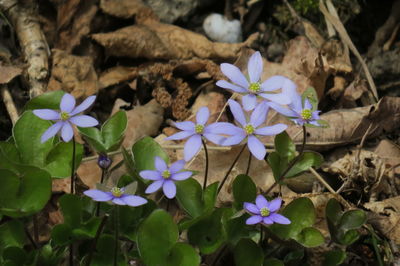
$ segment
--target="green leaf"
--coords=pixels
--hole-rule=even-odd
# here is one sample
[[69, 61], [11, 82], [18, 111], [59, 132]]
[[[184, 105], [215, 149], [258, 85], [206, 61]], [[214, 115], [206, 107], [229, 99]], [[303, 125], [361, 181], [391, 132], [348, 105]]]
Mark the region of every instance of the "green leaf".
[[6, 261], [11, 261], [16, 265], [25, 265], [25, 263], [27, 259], [27, 255], [26, 251], [19, 247], [12, 246], [7, 248], [6, 248], [3, 253], [3, 259]]
[[193, 247], [185, 243], [176, 243], [173, 247], [167, 259], [166, 264], [168, 266], [196, 266], [200, 265], [201, 261], [201, 259], [199, 255]]
[[283, 132], [275, 136], [275, 140], [274, 141], [275, 145], [275, 149], [281, 158], [283, 158], [287, 161], [289, 161], [295, 157], [296, 153], [296, 149], [295, 145], [290, 137], [286, 132], [287, 131], [283, 131]]
[[51, 233], [51, 238], [53, 242], [54, 240], [54, 244], [61, 246], [63, 246], [67, 245], [71, 243], [73, 239], [72, 236], [72, 230], [70, 226], [66, 224], [58, 224], [54, 226]]
[[25, 105], [24, 110], [45, 109], [53, 109], [58, 110], [62, 98], [65, 93], [64, 91], [58, 90], [60, 91], [55, 91], [42, 94], [32, 99]]
[[[47, 157], [46, 165], [45, 169], [50, 173], [52, 177], [58, 178], [62, 178], [67, 177], [71, 175], [72, 160], [73, 148], [73, 142], [58, 142], [53, 148], [50, 152]], [[79, 167], [83, 154], [83, 147], [80, 143], [75, 143], [75, 171]]]
[[346, 252], [336, 249], [338, 250], [333, 250], [329, 251], [324, 254], [324, 266], [333, 266], [340, 265], [345, 261], [346, 257], [347, 257]]
[[311, 248], [311, 247], [315, 247], [319, 246], [325, 242], [324, 238], [321, 232], [318, 230], [312, 227], [308, 227], [303, 229], [299, 235], [294, 239], [303, 245], [303, 246]]
[[359, 237], [359, 233], [357, 232], [358, 231], [353, 229], [348, 231], [343, 234], [345, 235], [339, 236], [339, 243], [343, 245], [350, 245], [356, 241]]
[[334, 225], [336, 226], [339, 222], [343, 212], [342, 213], [342, 208], [340, 204], [336, 199], [332, 198], [331, 198], [326, 205], [325, 214], [329, 223], [330, 222]]
[[284, 177], [288, 178], [293, 177], [307, 170], [311, 167], [317, 167], [317, 168], [322, 164], [323, 160], [323, 158], [321, 154], [315, 152], [309, 151], [305, 152], [304, 152], [300, 158]]
[[50, 121], [43, 120], [36, 116], [30, 111], [24, 112], [16, 123], [13, 129], [13, 135], [17, 149], [18, 149], [22, 163], [39, 167], [41, 168], [45, 166], [46, 158], [53, 146], [52, 142], [53, 138], [52, 138], [44, 143], [41, 143], [41, 136], [52, 124]]
[[263, 265], [266, 266], [284, 266], [284, 263], [282, 261], [275, 258], [269, 258], [265, 260]]
[[149, 137], [144, 137], [135, 143], [132, 147], [132, 152], [137, 172], [144, 170], [155, 170], [154, 162], [156, 156], [158, 156], [165, 160], [169, 164], [169, 158], [167, 154], [157, 142], [153, 138]]
[[217, 191], [219, 183], [220, 182], [214, 182], [206, 187], [203, 198], [204, 208], [203, 212], [211, 211], [211, 210], [215, 208], [215, 205], [217, 197]]
[[205, 216], [200, 219], [188, 229], [188, 237], [189, 243], [193, 244], [198, 246], [202, 254], [210, 254], [216, 251], [224, 242], [226, 238], [225, 232], [224, 232], [221, 220], [224, 210], [225, 209], [217, 209], [212, 213]]
[[11, 220], [9, 221], [4, 223], [0, 225], [0, 255], [4, 249], [8, 247], [17, 247], [21, 248], [24, 246], [26, 239], [25, 231], [24, 230], [24, 226], [20, 221], [16, 220]]
[[243, 209], [243, 203], [246, 202], [254, 202], [256, 195], [257, 190], [256, 186], [253, 181], [249, 176], [245, 175], [238, 175], [233, 182], [232, 188], [234, 200], [234, 205], [237, 210], [242, 209]]
[[[90, 265], [93, 266], [107, 266], [114, 265], [114, 249], [115, 239], [113, 236], [104, 234], [100, 237], [96, 247], [97, 252], [96, 252]], [[117, 265], [126, 265], [126, 262], [123, 257], [119, 255], [117, 259]]]
[[65, 224], [69, 225], [72, 229], [77, 228], [80, 226], [81, 222], [82, 204], [80, 199], [78, 196], [71, 194], [64, 194], [59, 200], [60, 207], [64, 217], [64, 224]]
[[192, 178], [190, 178], [183, 181], [176, 182], [177, 192], [176, 197], [180, 206], [193, 218], [195, 218], [201, 215], [203, 211], [202, 190], [201, 186], [198, 181]]
[[263, 265], [263, 252], [261, 248], [253, 241], [251, 239], [245, 238], [239, 241], [233, 250], [235, 263], [236, 266], [249, 266], [247, 265], [255, 266], [259, 266]]
[[165, 262], [171, 250], [177, 241], [178, 239], [178, 227], [173, 221], [172, 217], [166, 212], [163, 210], [159, 209], [154, 211], [147, 217], [140, 226], [137, 233], [137, 243], [140, 255], [144, 263], [149, 266], [158, 265], [163, 265]]
[[366, 221], [367, 218], [365, 212], [361, 210], [352, 210], [345, 212], [341, 218], [339, 223], [339, 227], [343, 230], [356, 229], [360, 228]]
[[22, 173], [16, 174], [8, 170], [0, 169], [1, 182], [0, 191], [0, 213], [16, 218], [31, 215], [41, 210], [50, 198], [52, 186], [50, 174], [41, 169], [30, 166], [26, 166], [20, 169]]
[[[283, 170], [281, 166], [281, 160], [280, 155], [276, 152], [272, 152], [268, 155], [267, 159], [268, 163], [272, 170], [275, 181], [280, 182], [280, 180], [281, 174]], [[286, 164], [284, 167], [286, 167], [287, 163], [286, 161], [285, 165]]]
[[250, 238], [251, 236], [251, 232], [255, 229], [251, 226], [246, 225], [246, 221], [248, 217], [246, 215], [242, 215], [238, 217], [234, 216], [233, 210], [232, 208], [230, 213], [228, 211], [224, 213], [223, 225], [226, 232], [227, 237], [227, 241], [233, 245], [233, 246], [236, 245], [239, 240], [243, 238]]
[[8, 160], [9, 160], [15, 163], [21, 163], [21, 161], [18, 150], [15, 145], [15, 143], [1, 141], [0, 144], [0, 152], [2, 152]]
[[112, 151], [118, 148], [120, 143], [121, 142], [127, 127], [127, 117], [125, 111], [120, 111], [116, 112], [113, 116], [106, 121], [102, 127], [101, 132], [104, 141], [104, 145], [107, 151], [108, 152]]
[[100, 130], [94, 127], [83, 128], [79, 127], [78, 128], [78, 129], [81, 135], [85, 136], [85, 138], [87, 141], [97, 152], [102, 153], [106, 153], [106, 148], [104, 142], [103, 137]]
[[316, 217], [314, 206], [311, 200], [303, 197], [294, 200], [287, 205], [283, 210], [281, 214], [290, 220], [292, 224], [286, 225], [278, 224], [274, 224], [270, 226], [271, 231], [281, 238], [286, 240], [290, 238], [296, 239], [303, 229], [307, 227], [310, 227], [314, 224]]

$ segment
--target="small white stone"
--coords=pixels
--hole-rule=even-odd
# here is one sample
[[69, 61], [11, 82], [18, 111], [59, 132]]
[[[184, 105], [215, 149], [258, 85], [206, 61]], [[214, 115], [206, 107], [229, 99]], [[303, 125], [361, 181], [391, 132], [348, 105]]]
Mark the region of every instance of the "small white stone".
[[237, 43], [242, 41], [242, 35], [241, 24], [239, 20], [229, 20], [225, 17], [220, 14], [213, 13], [206, 17], [203, 23], [203, 28], [208, 37], [214, 41], [220, 42], [231, 43]]

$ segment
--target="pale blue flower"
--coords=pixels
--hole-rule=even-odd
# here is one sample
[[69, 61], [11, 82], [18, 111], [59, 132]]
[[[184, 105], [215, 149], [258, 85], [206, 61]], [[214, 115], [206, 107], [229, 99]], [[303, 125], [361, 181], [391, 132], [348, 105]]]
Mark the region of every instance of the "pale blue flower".
[[91, 198], [95, 201], [102, 202], [110, 201], [115, 204], [120, 205], [126, 205], [130, 206], [135, 207], [146, 204], [147, 202], [148, 201], [144, 198], [136, 195], [125, 194], [124, 192], [124, 188], [113, 187], [110, 191], [104, 191], [96, 189], [91, 189], [83, 192], [84, 194], [85, 195]]
[[281, 206], [282, 202], [281, 198], [277, 198], [269, 202], [264, 196], [258, 195], [256, 199], [255, 204], [247, 202], [244, 202], [244, 209], [252, 215], [251, 217], [246, 220], [246, 225], [252, 225], [260, 223], [266, 225], [270, 225], [274, 223], [283, 224], [290, 224], [291, 222], [290, 220], [282, 215], [277, 213]]

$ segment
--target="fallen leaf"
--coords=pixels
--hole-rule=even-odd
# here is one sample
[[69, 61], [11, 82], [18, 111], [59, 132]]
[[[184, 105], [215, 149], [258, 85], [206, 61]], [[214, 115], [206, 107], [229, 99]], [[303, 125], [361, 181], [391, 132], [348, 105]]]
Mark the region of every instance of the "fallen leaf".
[[100, 7], [102, 11], [113, 16], [125, 19], [135, 17], [135, 21], [139, 23], [144, 21], [148, 19], [153, 20], [158, 20], [157, 16], [150, 7], [146, 5], [140, 0], [100, 0]]
[[22, 73], [22, 69], [18, 67], [12, 66], [4, 66], [0, 65], [0, 84], [6, 84], [8, 83], [14, 78]]
[[116, 67], [111, 68], [100, 74], [99, 81], [99, 89], [101, 89], [114, 85], [130, 80], [134, 79], [137, 75], [137, 68], [133, 67], [116, 66]]
[[97, 75], [93, 66], [93, 61], [91, 57], [83, 56], [78, 56], [72, 55], [65, 51], [54, 49], [53, 52], [53, 65], [52, 74], [48, 86], [48, 90], [63, 90], [72, 94], [76, 97], [87, 97], [97, 93], [99, 88]]

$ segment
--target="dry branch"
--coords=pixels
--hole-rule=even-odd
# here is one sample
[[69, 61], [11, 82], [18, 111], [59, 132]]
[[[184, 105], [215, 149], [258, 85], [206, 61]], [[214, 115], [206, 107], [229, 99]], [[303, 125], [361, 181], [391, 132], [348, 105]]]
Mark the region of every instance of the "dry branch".
[[46, 78], [48, 75], [48, 61], [49, 49], [46, 40], [40, 27], [39, 21], [34, 6], [36, 2], [25, 1], [29, 3], [23, 5], [20, 1], [14, 0], [0, 0], [0, 9], [7, 15], [15, 29], [17, 35], [24, 54], [25, 59], [28, 64], [27, 74], [29, 79], [30, 89], [29, 93], [31, 98], [41, 94], [46, 90]]

